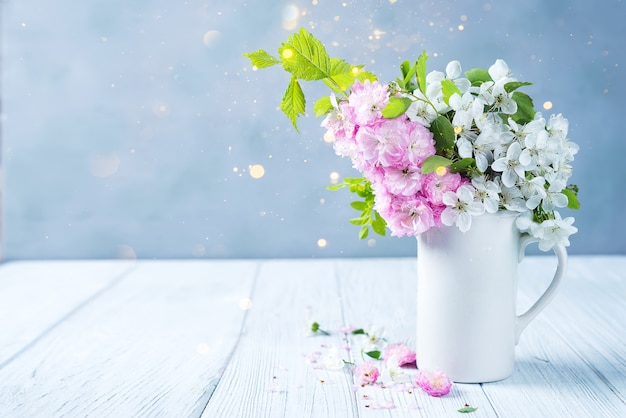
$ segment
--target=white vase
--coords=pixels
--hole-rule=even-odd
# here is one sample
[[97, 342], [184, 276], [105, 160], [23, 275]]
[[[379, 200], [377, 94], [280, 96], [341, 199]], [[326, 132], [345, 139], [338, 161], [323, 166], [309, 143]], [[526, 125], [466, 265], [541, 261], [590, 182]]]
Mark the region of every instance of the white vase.
[[464, 233], [455, 227], [434, 228], [418, 236], [417, 364], [420, 369], [444, 371], [453, 382], [480, 383], [500, 380], [510, 376], [514, 369], [515, 347], [524, 328], [553, 298], [565, 274], [567, 259], [567, 254], [563, 246], [554, 246], [558, 261], [558, 266], [550, 285], [533, 306], [520, 316], [516, 316], [517, 282], [517, 266], [523, 257], [525, 246], [537, 240], [519, 232], [515, 225], [516, 213], [504, 211], [494, 214], [486, 214], [473, 218], [470, 230]]

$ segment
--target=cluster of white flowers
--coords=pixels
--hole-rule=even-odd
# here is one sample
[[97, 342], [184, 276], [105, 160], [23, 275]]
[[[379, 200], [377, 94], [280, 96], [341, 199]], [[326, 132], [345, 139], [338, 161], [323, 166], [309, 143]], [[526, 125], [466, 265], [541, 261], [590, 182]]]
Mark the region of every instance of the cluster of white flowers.
[[[425, 94], [417, 88], [411, 95], [407, 94], [413, 101], [406, 113], [408, 118], [427, 127], [442, 114], [451, 118], [459, 158], [474, 158], [476, 167], [469, 178], [470, 182], [444, 194], [443, 200], [447, 207], [441, 215], [442, 223], [448, 225], [456, 224], [461, 230], [468, 230], [471, 225], [471, 217], [504, 209], [521, 213], [516, 224], [520, 230], [529, 233], [539, 239], [541, 249], [545, 251], [557, 244], [569, 245], [568, 237], [578, 230], [573, 226], [574, 219], [570, 217], [562, 219], [556, 209], [568, 206], [568, 198], [563, 192], [572, 173], [571, 163], [579, 148], [575, 143], [568, 139], [568, 121], [560, 114], [544, 118], [540, 112], [536, 112], [533, 119], [523, 124], [516, 123], [512, 117], [518, 110], [518, 104], [513, 98], [514, 93], [505, 87], [518, 82], [510, 74], [507, 64], [502, 60], [498, 60], [487, 70], [491, 80], [482, 82], [479, 86], [472, 86], [467, 78], [462, 77], [461, 64], [457, 61], [451, 61], [446, 68], [446, 74], [435, 70], [427, 75]], [[456, 92], [446, 98], [442, 86], [444, 80], [453, 81]]]

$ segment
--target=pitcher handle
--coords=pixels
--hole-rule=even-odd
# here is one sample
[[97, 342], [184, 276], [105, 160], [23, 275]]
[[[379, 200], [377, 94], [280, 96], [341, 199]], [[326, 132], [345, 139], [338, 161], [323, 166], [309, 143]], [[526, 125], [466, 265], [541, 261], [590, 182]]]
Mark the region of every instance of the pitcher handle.
[[[561, 245], [554, 245], [553, 250], [558, 260], [558, 265], [552, 281], [545, 291], [533, 305], [524, 313], [518, 316], [516, 322], [516, 335], [515, 344], [518, 344], [521, 333], [526, 327], [551, 301], [555, 295], [565, 275], [567, 266], [567, 253], [565, 248]], [[520, 246], [519, 261], [521, 262], [524, 257], [526, 247], [531, 243], [538, 242], [537, 238], [527, 235], [522, 235], [520, 242]]]

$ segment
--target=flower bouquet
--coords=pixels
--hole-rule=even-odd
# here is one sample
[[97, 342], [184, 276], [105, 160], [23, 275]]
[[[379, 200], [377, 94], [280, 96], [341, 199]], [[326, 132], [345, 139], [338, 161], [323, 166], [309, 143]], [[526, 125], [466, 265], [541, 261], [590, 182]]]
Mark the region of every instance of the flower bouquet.
[[562, 218], [556, 208], [578, 209], [577, 186], [567, 184], [572, 172], [571, 163], [579, 147], [568, 139], [568, 120], [559, 114], [546, 117], [534, 110], [532, 99], [520, 89], [531, 84], [513, 78], [506, 63], [498, 59], [489, 69], [474, 69], [463, 73], [459, 61], [451, 61], [444, 71], [426, 71], [427, 54], [423, 52], [415, 62], [405, 61], [400, 65], [401, 77], [385, 84], [363, 68], [329, 56], [322, 43], [303, 28], [280, 45], [277, 58], [263, 50], [246, 54], [255, 69], [279, 65], [292, 76], [279, 106], [297, 129], [297, 118], [305, 113], [306, 100], [299, 81], [322, 80], [332, 92], [316, 101], [314, 107], [315, 116], [324, 116], [323, 124], [338, 156], [348, 157], [363, 177], [346, 179], [331, 189], [347, 188], [359, 196], [351, 205], [362, 214], [350, 222], [360, 226], [360, 238], [367, 237], [370, 228], [383, 236], [388, 227], [393, 236], [416, 236], [434, 227], [455, 225], [462, 231], [470, 230], [473, 217], [505, 210], [519, 213], [516, 223], [518, 229], [538, 239], [540, 249], [546, 251], [557, 245], [569, 246], [569, 236], [577, 231], [572, 217]]

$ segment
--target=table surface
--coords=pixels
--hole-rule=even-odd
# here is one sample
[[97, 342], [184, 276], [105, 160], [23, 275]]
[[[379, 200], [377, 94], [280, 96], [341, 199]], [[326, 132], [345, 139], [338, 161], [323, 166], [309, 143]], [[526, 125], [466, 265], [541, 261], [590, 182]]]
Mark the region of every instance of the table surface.
[[[346, 335], [346, 327], [381, 329], [387, 343], [402, 342], [412, 346], [415, 338], [416, 264], [414, 259], [395, 259], [96, 261], [18, 261], [0, 265], [0, 417], [434, 417], [460, 416], [457, 410], [467, 404], [479, 409], [467, 415], [477, 417], [626, 417], [626, 256], [571, 256], [566, 280], [553, 302], [527, 327], [516, 349], [516, 372], [507, 380], [485, 384], [455, 384], [449, 394], [438, 399], [382, 374], [382, 384], [362, 387], [354, 382], [351, 366], [329, 371], [326, 360], [334, 353], [346, 361], [357, 364], [363, 361], [364, 337]], [[543, 291], [556, 265], [555, 257], [537, 256], [525, 259], [519, 268], [519, 310], [523, 310]], [[310, 335], [310, 321], [317, 321], [330, 335]], [[411, 365], [403, 367], [404, 376], [413, 377], [418, 371]], [[383, 371], [385, 361], [373, 360]]]

